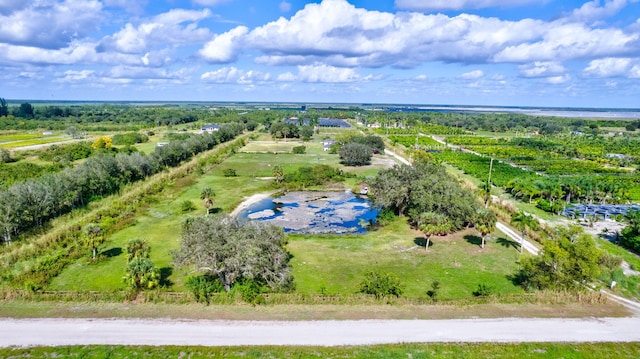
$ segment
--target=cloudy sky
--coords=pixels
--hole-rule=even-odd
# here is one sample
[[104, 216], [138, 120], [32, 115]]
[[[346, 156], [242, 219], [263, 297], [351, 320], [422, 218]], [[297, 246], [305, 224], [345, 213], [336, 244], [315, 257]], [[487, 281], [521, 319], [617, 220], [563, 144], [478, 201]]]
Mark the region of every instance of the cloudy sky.
[[55, 100], [256, 101], [437, 104], [640, 108], [640, 0], [325, 0], [316, 2], [285, 0], [0, 0], [0, 96], [9, 99]]

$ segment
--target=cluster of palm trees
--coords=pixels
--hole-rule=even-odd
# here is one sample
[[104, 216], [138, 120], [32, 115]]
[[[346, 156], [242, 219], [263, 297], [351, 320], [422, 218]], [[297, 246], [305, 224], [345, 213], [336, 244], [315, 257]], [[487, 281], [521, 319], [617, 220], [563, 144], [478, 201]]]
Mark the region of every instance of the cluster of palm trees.
[[518, 177], [508, 182], [505, 188], [508, 191], [515, 197], [530, 203], [535, 199], [542, 199], [548, 201], [550, 207], [556, 213], [562, 210], [564, 206], [574, 201], [578, 202], [606, 204], [607, 203], [620, 203], [629, 198], [629, 185], [625, 182], [609, 177], [604, 178], [595, 176], [565, 177], [551, 176], [553, 177]]

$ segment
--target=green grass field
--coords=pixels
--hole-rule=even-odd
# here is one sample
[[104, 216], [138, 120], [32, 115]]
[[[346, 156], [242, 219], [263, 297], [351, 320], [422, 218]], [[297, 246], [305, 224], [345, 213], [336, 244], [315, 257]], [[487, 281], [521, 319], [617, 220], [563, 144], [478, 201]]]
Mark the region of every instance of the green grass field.
[[411, 229], [404, 219], [399, 219], [382, 229], [362, 235], [333, 235], [317, 236], [299, 235], [291, 236], [288, 248], [293, 255], [292, 263], [297, 292], [312, 293], [347, 294], [356, 292], [365, 272], [373, 270], [383, 273], [393, 271], [400, 279], [406, 296], [415, 297], [425, 297], [433, 281], [439, 281], [441, 286], [437, 296], [441, 298], [459, 298], [470, 297], [479, 284], [489, 285], [495, 292], [500, 294], [521, 293], [522, 289], [511, 282], [508, 277], [517, 270], [515, 244], [499, 233], [494, 233], [497, 239], [489, 241], [483, 251], [479, 246], [480, 239], [474, 231], [464, 231], [445, 237], [434, 237], [427, 253], [424, 248], [424, 240], [422, 234]]
[[69, 137], [55, 136], [51, 137], [43, 137], [20, 140], [8, 142], [0, 143], [0, 148], [12, 149], [29, 146], [45, 144], [70, 141], [73, 140]]
[[[441, 298], [456, 298], [469, 297], [479, 284], [488, 284], [498, 293], [517, 293], [521, 291], [506, 277], [516, 270], [516, 250], [505, 240], [501, 240], [506, 247], [491, 241], [485, 250], [479, 250], [477, 234], [470, 232], [463, 232], [446, 239], [435, 238], [428, 254], [415, 244], [423, 240], [419, 232], [412, 231], [405, 222], [398, 220], [389, 226], [362, 236], [291, 236], [288, 248], [293, 255], [292, 262], [298, 293], [319, 293], [323, 290], [328, 293], [349, 294], [355, 293], [364, 272], [368, 270], [390, 271], [396, 273], [402, 280], [407, 297], [424, 297], [433, 280], [441, 281]], [[308, 153], [303, 155], [238, 152], [206, 174], [184, 178], [176, 182], [166, 198], [159, 198], [144, 215], [137, 218], [136, 223], [112, 235], [101, 248], [103, 259], [94, 264], [86, 257], [71, 265], [52, 281], [48, 289], [59, 290], [87, 290], [110, 291], [124, 289], [122, 278], [125, 271], [126, 259], [123, 253], [128, 240], [136, 238], [146, 239], [151, 247], [151, 260], [163, 271], [167, 289], [174, 291], [185, 291], [184, 278], [190, 273], [172, 268], [171, 251], [179, 248], [181, 224], [187, 216], [205, 214], [199, 195], [202, 188], [211, 187], [216, 192], [215, 203], [216, 210], [229, 213], [248, 196], [273, 190], [270, 177], [273, 166], [280, 165], [287, 171], [319, 163], [338, 166], [338, 156], [323, 152], [319, 141], [308, 142]], [[381, 168], [388, 166], [389, 162], [382, 161], [377, 165], [345, 169], [362, 175], [369, 174], [373, 175]], [[191, 201], [197, 209], [186, 214], [180, 210], [183, 201]], [[237, 177], [223, 177], [223, 171], [228, 168], [236, 169]], [[265, 145], [263, 140], [258, 145]]]
[[4, 134], [0, 134], [0, 143], [12, 142], [29, 140], [42, 137], [42, 135], [40, 134], [28, 133], [6, 133]]
[[138, 357], [161, 358], [293, 358], [364, 358], [368, 359], [383, 358], [411, 358], [415, 359], [424, 358], [436, 359], [441, 358], [477, 359], [493, 358], [574, 359], [608, 358], [615, 359], [638, 358], [640, 354], [640, 343], [600, 343], [596, 344], [556, 343], [524, 343], [516, 344], [494, 343], [429, 343], [427, 344], [400, 344], [367, 346], [305, 347], [276, 346], [222, 347], [165, 346], [156, 347], [146, 346], [111, 346], [101, 345], [23, 348], [0, 348], [0, 356], [14, 359], [29, 358], [58, 358], [62, 357], [93, 358], [134, 358]]

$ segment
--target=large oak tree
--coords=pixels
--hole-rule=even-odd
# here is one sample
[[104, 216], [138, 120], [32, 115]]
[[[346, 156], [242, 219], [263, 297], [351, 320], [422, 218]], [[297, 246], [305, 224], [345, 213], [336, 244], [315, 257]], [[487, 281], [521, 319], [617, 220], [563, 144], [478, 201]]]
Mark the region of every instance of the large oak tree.
[[285, 241], [283, 230], [279, 227], [258, 222], [241, 222], [234, 218], [223, 216], [209, 216], [188, 219], [183, 225], [181, 249], [173, 254], [176, 265], [181, 266], [189, 265], [200, 271], [205, 271], [217, 276], [227, 292], [238, 280], [247, 279], [267, 286], [274, 291], [285, 291], [291, 289], [293, 284], [289, 264], [290, 254], [284, 249]]

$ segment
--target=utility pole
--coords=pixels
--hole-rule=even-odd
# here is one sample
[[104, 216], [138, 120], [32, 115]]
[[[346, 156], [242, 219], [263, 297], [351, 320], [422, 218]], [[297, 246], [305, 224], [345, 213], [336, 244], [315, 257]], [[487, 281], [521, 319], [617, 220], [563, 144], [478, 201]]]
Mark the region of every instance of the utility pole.
[[487, 195], [487, 199], [485, 202], [485, 208], [488, 208], [488, 204], [490, 199], [491, 193], [491, 175], [493, 164], [494, 159], [492, 156], [490, 162], [490, 167], [489, 171], [488, 178], [486, 185]]

